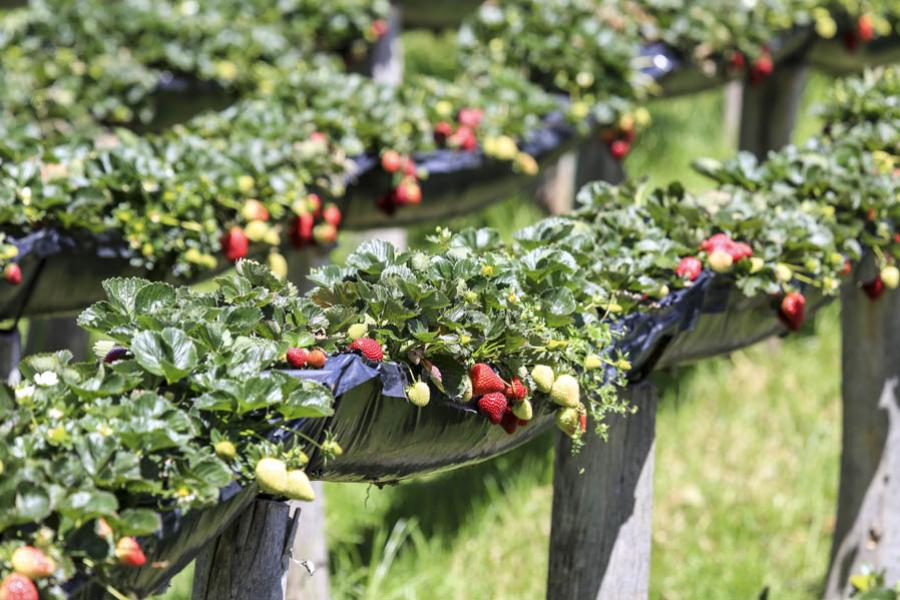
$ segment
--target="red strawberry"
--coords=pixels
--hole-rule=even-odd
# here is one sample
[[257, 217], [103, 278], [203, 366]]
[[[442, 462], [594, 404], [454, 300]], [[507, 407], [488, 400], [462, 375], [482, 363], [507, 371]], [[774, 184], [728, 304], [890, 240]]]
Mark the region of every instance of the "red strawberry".
[[481, 109], [473, 108], [464, 108], [459, 111], [458, 118], [458, 122], [460, 125], [474, 130], [479, 126], [483, 118], [484, 113]]
[[39, 600], [38, 590], [32, 581], [26, 576], [16, 573], [12, 573], [3, 579], [0, 583], [0, 600]]
[[841, 275], [844, 276], [848, 275], [852, 271], [853, 265], [852, 267], [852, 263], [849, 259], [845, 259], [844, 263], [840, 272]]
[[745, 258], [751, 257], [753, 253], [752, 250], [748, 244], [741, 242], [736, 242], [731, 245], [727, 251], [731, 256], [735, 263]]
[[417, 174], [417, 168], [415, 162], [411, 158], [407, 157], [403, 157], [401, 167], [406, 176], [415, 178]]
[[745, 57], [743, 53], [738, 50], [736, 50], [731, 53], [729, 60], [729, 65], [735, 70], [739, 71], [744, 69], [745, 65]]
[[781, 320], [790, 331], [799, 331], [804, 319], [805, 297], [801, 294], [797, 292], [790, 292], [784, 296], [781, 302], [779, 312], [779, 317]]
[[314, 349], [308, 353], [307, 363], [311, 367], [317, 369], [322, 369], [327, 361], [327, 357], [323, 351], [319, 349]]
[[314, 131], [310, 136], [310, 140], [314, 142], [321, 143], [327, 143], [327, 137], [322, 132]]
[[301, 368], [307, 365], [309, 358], [309, 353], [306, 349], [300, 348], [292, 348], [287, 349], [286, 358], [287, 362], [294, 368]]
[[610, 143], [609, 147], [611, 155], [617, 160], [623, 160], [627, 156], [630, 151], [630, 144], [626, 140], [618, 139]]
[[311, 212], [303, 212], [297, 216], [290, 231], [291, 237], [293, 242], [296, 247], [301, 247], [312, 242], [313, 238], [314, 218]]
[[586, 432], [587, 426], [587, 417], [586, 413], [582, 412], [579, 415], [579, 427], [582, 433]]
[[693, 256], [689, 256], [681, 259], [677, 268], [676, 269], [676, 275], [680, 277], [688, 279], [690, 281], [695, 281], [702, 271], [702, 262], [697, 258]]
[[477, 363], [470, 369], [469, 374], [472, 384], [472, 396], [479, 396], [497, 392], [504, 393], [507, 387], [505, 383], [494, 371], [490, 366], [484, 363]]
[[453, 132], [453, 127], [449, 122], [442, 121], [435, 124], [434, 129], [434, 136], [435, 142], [439, 145], [444, 145]]
[[467, 151], [474, 151], [477, 147], [477, 138], [472, 128], [465, 126], [460, 126], [448, 139], [448, 145], [453, 148], [461, 149]]
[[330, 244], [335, 242], [337, 238], [337, 230], [335, 226], [330, 223], [325, 222], [317, 225], [313, 228], [313, 237], [316, 243], [322, 245]]
[[525, 399], [528, 394], [528, 389], [517, 376], [513, 376], [509, 385], [505, 387], [504, 393], [510, 401], [520, 401]]
[[396, 197], [397, 203], [404, 205], [409, 204], [415, 205], [420, 203], [422, 196], [421, 189], [417, 182], [411, 177], [405, 177], [396, 189]]
[[340, 225], [342, 218], [342, 214], [339, 208], [334, 203], [330, 203], [325, 206], [323, 213], [323, 218], [325, 222], [335, 227]]
[[234, 226], [222, 236], [221, 243], [222, 250], [228, 260], [234, 262], [246, 256], [249, 246], [249, 241], [243, 231], [240, 227]]
[[378, 198], [377, 203], [378, 207], [387, 215], [392, 215], [396, 212], [397, 206], [396, 195], [394, 191], [393, 191]]
[[363, 337], [355, 340], [350, 344], [348, 348], [353, 351], [359, 351], [368, 359], [374, 362], [381, 362], [383, 359], [383, 351], [381, 346], [375, 339]]
[[370, 30], [372, 34], [376, 39], [379, 39], [388, 33], [388, 26], [387, 22], [383, 19], [377, 19], [372, 22], [370, 26]]
[[521, 427], [527, 426], [530, 422], [529, 420], [521, 419], [517, 419], [517, 425]]
[[509, 409], [508, 406], [500, 420], [500, 425], [506, 433], [511, 435], [515, 433], [518, 427], [518, 420]]
[[120, 539], [116, 545], [115, 553], [121, 564], [128, 566], [140, 567], [146, 563], [146, 557], [135, 537], [125, 537]]
[[733, 243], [733, 242], [729, 236], [723, 233], [717, 233], [702, 241], [699, 249], [708, 253], [712, 252], [713, 250], [726, 247]]
[[871, 41], [874, 36], [874, 27], [870, 16], [864, 14], [859, 17], [857, 23], [857, 35], [860, 41], [864, 43]]
[[500, 424], [504, 416], [508, 403], [506, 397], [500, 392], [491, 392], [480, 397], [477, 404], [480, 412], [490, 420], [490, 422], [496, 425]]
[[883, 294], [885, 287], [880, 275], [876, 275], [875, 279], [862, 285], [862, 289], [871, 300], [875, 301]]
[[22, 280], [22, 274], [20, 266], [16, 263], [10, 263], [4, 268], [3, 275], [5, 280], [12, 285], [19, 285]]
[[389, 173], [395, 173], [402, 167], [402, 159], [399, 153], [393, 150], [386, 150], [381, 157], [381, 165], [384, 170]]
[[772, 73], [774, 68], [774, 64], [771, 56], [768, 50], [764, 49], [760, 55], [756, 58], [750, 68], [749, 77], [750, 83], [755, 85], [760, 83], [769, 77]]

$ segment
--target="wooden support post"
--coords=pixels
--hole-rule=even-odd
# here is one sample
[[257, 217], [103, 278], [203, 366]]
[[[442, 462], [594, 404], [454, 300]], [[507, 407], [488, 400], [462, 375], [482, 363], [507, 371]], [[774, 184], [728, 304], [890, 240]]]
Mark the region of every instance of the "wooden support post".
[[315, 501], [310, 503], [302, 503], [302, 512], [299, 519], [298, 532], [293, 547], [293, 560], [288, 573], [286, 600], [322, 600], [330, 597], [329, 562], [327, 543], [324, 533], [326, 516], [324, 491], [322, 482], [312, 482], [316, 497]]
[[626, 176], [622, 162], [612, 157], [607, 144], [600, 137], [599, 132], [595, 132], [579, 147], [578, 158], [575, 173], [575, 194], [584, 185], [593, 181], [603, 181], [615, 184], [621, 183]]
[[25, 356], [42, 352], [53, 352], [64, 349], [71, 350], [76, 361], [86, 360], [89, 354], [89, 334], [83, 329], [78, 326], [74, 317], [49, 317], [51, 318], [30, 319], [25, 352]]
[[375, 44], [372, 52], [371, 75], [374, 81], [396, 86], [402, 82], [403, 76], [403, 51], [401, 35], [402, 29], [402, 19], [401, 8], [396, 2], [392, 2], [388, 22], [388, 30], [384, 37]]
[[724, 89], [724, 100], [723, 123], [727, 142], [730, 147], [734, 147], [738, 145], [739, 141], [742, 113], [742, 105], [744, 90], [744, 82], [740, 80], [734, 80], [727, 83]]
[[808, 66], [801, 57], [780, 63], [769, 78], [757, 84], [745, 83], [743, 89], [739, 142], [740, 150], [751, 152], [760, 159], [765, 158], [769, 151], [780, 149], [790, 143], [799, 107], [808, 75]]
[[288, 503], [262, 499], [257, 499], [196, 559], [192, 598], [196, 600], [284, 600], [286, 575], [296, 530], [298, 514], [291, 515]]
[[657, 391], [651, 384], [644, 383], [622, 390], [637, 409], [636, 414], [610, 417], [609, 441], [604, 442], [589, 430], [585, 436], [585, 445], [578, 454], [572, 456], [570, 439], [561, 434], [557, 443], [547, 593], [547, 598], [554, 600], [602, 600], [639, 599], [648, 597], [652, 519], [652, 487], [654, 460]]
[[862, 263], [855, 281], [845, 285], [841, 294], [843, 432], [836, 528], [834, 534], [829, 572], [824, 596], [828, 599], [847, 598], [850, 591], [848, 577], [867, 565], [886, 572], [886, 580], [892, 586], [900, 581], [900, 388], [900, 292], [886, 292], [878, 301], [872, 301], [858, 288], [858, 283], [874, 279], [875, 272], [870, 263]]

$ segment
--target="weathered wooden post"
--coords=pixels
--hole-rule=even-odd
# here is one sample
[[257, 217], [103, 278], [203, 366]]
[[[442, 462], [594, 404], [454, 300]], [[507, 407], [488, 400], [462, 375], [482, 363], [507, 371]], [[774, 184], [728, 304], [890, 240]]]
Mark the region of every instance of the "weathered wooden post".
[[298, 531], [293, 548], [293, 560], [288, 572], [286, 600], [322, 600], [330, 597], [330, 573], [327, 541], [325, 534], [326, 513], [323, 482], [311, 482], [317, 498], [314, 502], [302, 504], [302, 509], [298, 523]]
[[198, 600], [283, 600], [292, 545], [295, 537], [298, 515], [296, 511], [291, 516], [289, 503], [258, 498], [196, 559], [192, 598]]
[[47, 317], [47, 318], [30, 319], [25, 352], [25, 356], [41, 352], [53, 352], [64, 349], [70, 350], [77, 361], [86, 360], [89, 353], [89, 334], [83, 329], [78, 326], [75, 317]]
[[764, 158], [769, 151], [779, 149], [790, 143], [805, 85], [808, 75], [808, 67], [803, 57], [799, 56], [782, 62], [766, 80], [756, 83], [744, 82], [743, 89], [739, 141], [739, 149], [753, 153], [760, 159]]
[[589, 430], [585, 435], [585, 446], [573, 457], [569, 439], [561, 435], [557, 444], [547, 592], [547, 598], [554, 600], [604, 600], [639, 599], [648, 597], [652, 522], [652, 500], [657, 392], [653, 384], [641, 383], [622, 390], [637, 410], [635, 414], [610, 417], [609, 440], [604, 442]]
[[6, 331], [0, 332], [0, 377], [4, 382], [8, 380], [13, 373], [17, 369], [21, 356], [21, 338], [17, 323], [10, 330]]
[[900, 292], [887, 292], [877, 301], [870, 300], [859, 287], [859, 283], [872, 280], [876, 274], [871, 263], [864, 263], [857, 271], [855, 279], [844, 286], [841, 294], [843, 431], [837, 516], [825, 593], [827, 599], [846, 598], [850, 591], [848, 577], [867, 565], [885, 572], [887, 582], [892, 586], [900, 580], [900, 388]]

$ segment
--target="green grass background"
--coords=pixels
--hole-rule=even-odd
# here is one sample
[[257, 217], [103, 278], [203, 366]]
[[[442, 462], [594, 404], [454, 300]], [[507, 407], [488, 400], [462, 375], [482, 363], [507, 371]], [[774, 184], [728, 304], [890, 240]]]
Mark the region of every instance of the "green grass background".
[[[770, 599], [817, 598], [825, 571], [833, 523], [839, 456], [839, 346], [838, 307], [833, 305], [817, 316], [815, 334], [768, 341], [747, 350], [659, 376], [662, 393], [657, 429], [651, 597], [661, 599], [757, 598], [768, 587]], [[384, 488], [359, 484], [326, 484], [332, 594], [336, 599], [533, 599], [544, 598], [552, 491], [552, 432], [519, 449], [479, 466]], [[660, 184], [677, 178], [694, 190], [708, 184], [690, 170], [690, 161], [699, 156], [729, 157], [734, 151], [722, 127], [723, 92], [717, 91], [685, 98], [653, 101], [653, 125], [641, 135], [625, 166], [631, 174]], [[506, 234], [542, 216], [528, 199], [512, 198], [451, 226], [492, 225]], [[823, 77], [811, 78], [795, 137], [801, 141], [820, 127], [810, 110], [829, 84]], [[410, 35], [407, 40], [412, 70], [434, 71], [450, 68], [439, 56], [414, 51], [429, 40]], [[190, 570], [179, 576], [167, 599], [189, 598]], [[430, 227], [411, 231], [412, 244], [422, 240]]]

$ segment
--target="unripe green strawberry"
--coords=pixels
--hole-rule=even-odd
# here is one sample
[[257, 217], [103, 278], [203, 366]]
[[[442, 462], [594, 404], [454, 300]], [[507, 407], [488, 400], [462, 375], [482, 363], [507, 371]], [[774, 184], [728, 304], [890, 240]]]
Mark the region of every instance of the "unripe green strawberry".
[[261, 490], [272, 494], [284, 495], [287, 488], [287, 470], [284, 462], [275, 458], [268, 457], [260, 460], [255, 467], [255, 476]]
[[305, 472], [301, 470], [292, 470], [287, 472], [287, 485], [285, 495], [291, 499], [311, 502], [315, 500], [315, 493]]
[[357, 323], [348, 327], [347, 333], [350, 340], [353, 341], [368, 336], [368, 326], [363, 323]]
[[787, 283], [792, 279], [793, 275], [791, 268], [789, 266], [778, 263], [774, 269], [774, 273], [776, 280], [782, 283]]
[[763, 259], [759, 257], [750, 257], [750, 273], [757, 273], [763, 269], [765, 265], [765, 263]]
[[466, 403], [471, 401], [473, 396], [472, 383], [470, 378], [466, 374], [463, 378], [463, 386], [464, 386], [461, 398], [460, 398], [462, 402]]
[[424, 407], [430, 402], [430, 387], [423, 381], [420, 380], [415, 382], [406, 389], [407, 396], [411, 403], [419, 407]]
[[336, 457], [343, 455], [343, 450], [339, 443], [333, 440], [328, 440], [330, 441], [325, 441], [322, 445], [322, 451], [326, 454], [330, 454]]
[[601, 357], [595, 354], [590, 354], [585, 358], [584, 363], [584, 369], [591, 370], [601, 368], [603, 363]]
[[552, 368], [546, 365], [536, 365], [531, 372], [531, 376], [539, 390], [546, 393], [551, 391], [555, 378]]
[[732, 256], [723, 250], [718, 250], [718, 249], [711, 252], [708, 257], [708, 262], [712, 270], [719, 273], [723, 273], [728, 271], [731, 269], [733, 262]]
[[52, 445], [59, 445], [65, 443], [69, 438], [69, 434], [65, 427], [61, 426], [50, 428], [47, 432], [47, 440]]
[[896, 289], [900, 283], [900, 271], [896, 266], [888, 265], [881, 269], [880, 275], [885, 287], [892, 289]]
[[218, 457], [224, 460], [230, 461], [234, 459], [236, 455], [236, 449], [233, 443], [228, 440], [222, 440], [214, 444], [214, 450]]
[[5, 469], [5, 468], [4, 464], [2, 460], [0, 460], [0, 475], [2, 475]]
[[571, 437], [577, 437], [581, 434], [580, 421], [580, 414], [577, 408], [568, 407], [557, 410], [555, 417], [556, 426], [567, 435]]
[[526, 399], [512, 406], [512, 413], [519, 419], [525, 420], [527, 421], [532, 419], [533, 415], [533, 408], [529, 400]]
[[578, 406], [580, 399], [580, 388], [576, 379], [572, 375], [564, 374], [555, 379], [550, 392], [550, 395], [554, 402], [562, 406], [569, 407], [573, 407]]

